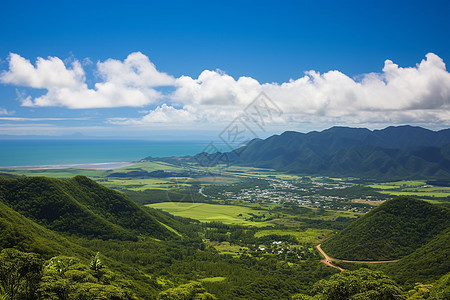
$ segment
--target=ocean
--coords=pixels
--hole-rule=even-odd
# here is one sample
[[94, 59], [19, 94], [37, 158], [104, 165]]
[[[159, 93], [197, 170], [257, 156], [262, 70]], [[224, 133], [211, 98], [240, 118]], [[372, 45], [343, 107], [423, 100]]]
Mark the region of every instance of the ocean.
[[92, 163], [121, 162], [130, 162], [139, 160], [148, 156], [157, 157], [163, 157], [193, 155], [201, 152], [210, 142], [172, 141], [154, 141], [132, 140], [0, 140], [0, 167], [38, 166], [49, 165], [83, 164]]

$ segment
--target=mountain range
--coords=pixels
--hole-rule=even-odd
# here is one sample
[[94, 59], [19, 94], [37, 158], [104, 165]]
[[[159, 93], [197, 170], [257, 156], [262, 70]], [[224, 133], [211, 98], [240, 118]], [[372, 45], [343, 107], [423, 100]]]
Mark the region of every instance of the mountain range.
[[[379, 130], [371, 130], [363, 128], [333, 127], [324, 131], [304, 133], [289, 131], [263, 139], [254, 139], [247, 145], [226, 154], [230, 163], [235, 164], [266, 168], [292, 173], [308, 175], [355, 177], [374, 179], [400, 179], [417, 178], [450, 179], [450, 129], [434, 131], [419, 127], [407, 126], [392, 127]], [[202, 153], [193, 158], [199, 159], [202, 155], [217, 155]]]

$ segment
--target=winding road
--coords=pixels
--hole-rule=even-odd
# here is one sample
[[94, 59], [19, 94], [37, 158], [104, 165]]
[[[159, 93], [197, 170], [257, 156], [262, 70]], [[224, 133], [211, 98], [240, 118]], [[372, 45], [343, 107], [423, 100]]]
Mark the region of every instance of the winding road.
[[335, 268], [341, 271], [341, 272], [346, 270], [342, 268], [333, 264], [332, 262], [334, 261], [352, 263], [390, 263], [400, 261], [397, 259], [398, 260], [378, 261], [359, 261], [345, 260], [332, 258], [327, 255], [321, 248], [321, 244], [318, 244], [316, 247], [319, 251], [324, 257], [324, 259], [320, 261], [328, 266]]

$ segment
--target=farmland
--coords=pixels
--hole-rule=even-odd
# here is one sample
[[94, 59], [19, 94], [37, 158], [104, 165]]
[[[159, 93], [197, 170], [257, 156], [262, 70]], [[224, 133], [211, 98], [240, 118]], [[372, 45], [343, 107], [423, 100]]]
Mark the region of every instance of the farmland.
[[259, 227], [264, 226], [269, 226], [274, 225], [267, 222], [259, 222], [251, 221], [252, 215], [262, 216], [265, 212], [252, 209], [244, 206], [224, 205], [201, 203], [186, 203], [165, 202], [148, 205], [148, 206], [156, 209], [160, 209], [168, 212], [174, 215], [189, 218], [196, 219], [202, 222], [207, 222], [218, 221], [225, 224], [255, 226]]
[[444, 201], [446, 198], [450, 197], [450, 187], [438, 186], [434, 186], [429, 184], [425, 181], [395, 181], [393, 182], [379, 183], [367, 185], [369, 187], [379, 191], [381, 193], [393, 196], [412, 196], [420, 198], [424, 198], [424, 200], [435, 200], [434, 202]]

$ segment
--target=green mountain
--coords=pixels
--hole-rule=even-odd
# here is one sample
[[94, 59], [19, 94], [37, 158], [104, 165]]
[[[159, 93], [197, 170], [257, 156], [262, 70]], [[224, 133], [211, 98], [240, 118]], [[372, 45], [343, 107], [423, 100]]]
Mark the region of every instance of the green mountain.
[[398, 262], [394, 264], [386, 264], [381, 266], [381, 270], [388, 274], [399, 283], [403, 285], [412, 287], [416, 282], [429, 283], [450, 272], [450, 227], [435, 236], [427, 243], [420, 247], [412, 253], [404, 257]]
[[178, 236], [169, 227], [159, 220], [158, 212], [150, 210], [138, 205], [121, 193], [107, 188], [84, 176], [77, 176], [68, 180], [64, 180], [42, 177], [31, 177], [12, 179], [0, 178], [0, 198], [2, 202], [22, 215], [47, 228], [56, 231], [85, 237], [105, 239], [136, 240], [138, 235], [144, 234], [159, 239], [169, 239]]
[[335, 258], [350, 260], [385, 260], [398, 259], [413, 253], [416, 250], [425, 245], [441, 233], [450, 228], [450, 209], [440, 206], [434, 205], [424, 201], [406, 197], [401, 197], [387, 201], [374, 209], [365, 215], [352, 223], [334, 237], [324, 242], [322, 247], [326, 253]]
[[26, 252], [32, 252], [47, 256], [58, 255], [56, 254], [73, 255], [76, 253], [84, 257], [89, 257], [89, 251], [81, 247], [62, 236], [28, 219], [19, 213], [18, 213], [0, 201], [0, 250], [4, 248], [14, 248]]
[[[4, 288], [10, 279], [17, 283], [16, 287], [24, 293], [29, 290], [20, 282], [27, 281], [30, 285], [30, 277], [40, 281], [39, 291], [35, 285], [32, 290], [42, 299], [137, 299], [153, 299], [166, 286], [157, 284], [156, 279], [149, 275], [163, 268], [165, 275], [175, 257], [180, 260], [185, 255], [193, 255], [202, 245], [201, 239], [194, 233], [185, 228], [184, 222], [188, 221], [136, 204], [121, 193], [104, 187], [84, 176], [77, 176], [68, 180], [53, 179], [44, 177], [0, 178], [0, 299], [7, 298], [12, 292]], [[26, 265], [35, 261], [41, 271], [27, 271], [26, 267], [19, 269], [24, 277], [11, 277], [16, 264]], [[23, 293], [11, 299], [36, 299], [37, 295], [26, 297]], [[95, 255], [100, 263], [95, 266], [91, 264]]]
[[[371, 131], [364, 128], [335, 127], [319, 132], [302, 133], [289, 131], [282, 134], [272, 136], [264, 140], [256, 139], [245, 146], [227, 154], [228, 160], [236, 164], [275, 169], [280, 171], [310, 175], [344, 176], [379, 179], [395, 179], [418, 178], [422, 177], [440, 179], [450, 179], [450, 129], [435, 131], [428, 130], [420, 127], [400, 126]], [[199, 161], [214, 161], [214, 154], [201, 153], [193, 158]], [[212, 156], [207, 160], [203, 156]]]

